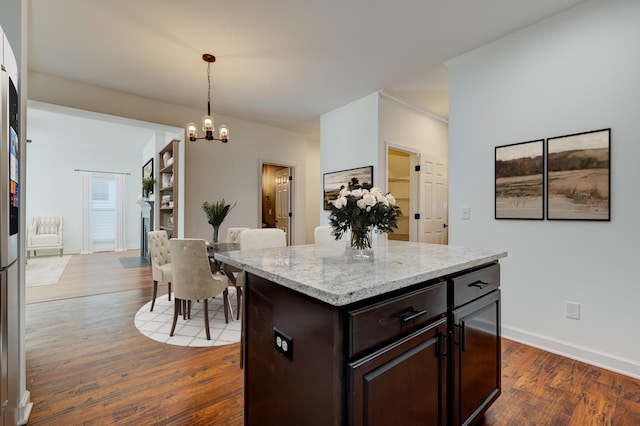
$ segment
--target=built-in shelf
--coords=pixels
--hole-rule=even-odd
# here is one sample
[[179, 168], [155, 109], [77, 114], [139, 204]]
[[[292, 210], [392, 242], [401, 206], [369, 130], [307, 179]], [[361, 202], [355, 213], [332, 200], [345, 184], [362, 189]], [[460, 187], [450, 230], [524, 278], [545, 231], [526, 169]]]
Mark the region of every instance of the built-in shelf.
[[[158, 203], [160, 216], [159, 225], [159, 230], [166, 230], [170, 237], [177, 236], [178, 206], [179, 200], [177, 188], [178, 170], [178, 146], [179, 140], [171, 140], [159, 153], [159, 187], [157, 203]], [[168, 205], [169, 202], [173, 204]]]

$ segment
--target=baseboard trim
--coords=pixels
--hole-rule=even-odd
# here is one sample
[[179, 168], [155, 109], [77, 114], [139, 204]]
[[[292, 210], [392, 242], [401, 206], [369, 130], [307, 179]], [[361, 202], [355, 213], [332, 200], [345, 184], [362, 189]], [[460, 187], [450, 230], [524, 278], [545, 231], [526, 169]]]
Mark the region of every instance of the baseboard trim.
[[583, 362], [634, 378], [640, 379], [640, 362], [595, 350], [591, 348], [566, 343], [550, 337], [526, 331], [518, 328], [502, 325], [501, 329], [502, 337], [531, 346], [572, 359]]

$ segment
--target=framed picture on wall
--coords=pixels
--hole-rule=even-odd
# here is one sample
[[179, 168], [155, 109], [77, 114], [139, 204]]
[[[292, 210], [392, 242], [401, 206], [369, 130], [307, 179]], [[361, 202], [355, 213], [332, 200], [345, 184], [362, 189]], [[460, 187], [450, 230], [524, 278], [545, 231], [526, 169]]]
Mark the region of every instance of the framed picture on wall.
[[142, 175], [143, 179], [149, 178], [153, 178], [154, 170], [153, 171], [154, 165], [154, 161], [152, 157], [142, 168]]
[[338, 196], [341, 189], [347, 187], [349, 182], [353, 179], [357, 179], [358, 183], [363, 186], [369, 188], [373, 186], [373, 166], [365, 166], [341, 171], [326, 173], [323, 176], [323, 206], [324, 210], [331, 210], [331, 204]]
[[495, 147], [495, 219], [519, 219], [544, 220], [544, 139]]
[[[154, 171], [154, 162], [153, 157], [146, 162], [142, 168], [142, 178], [143, 194], [148, 197], [149, 194], [153, 193]], [[150, 183], [146, 183], [150, 180]]]
[[557, 137], [547, 138], [547, 220], [585, 220], [610, 221], [610, 140], [611, 128]]

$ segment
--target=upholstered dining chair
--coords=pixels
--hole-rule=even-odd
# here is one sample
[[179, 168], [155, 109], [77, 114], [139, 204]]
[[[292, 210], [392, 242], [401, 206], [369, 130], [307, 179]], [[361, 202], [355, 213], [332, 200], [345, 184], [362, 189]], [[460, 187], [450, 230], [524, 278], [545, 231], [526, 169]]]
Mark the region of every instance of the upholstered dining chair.
[[226, 242], [229, 243], [235, 243], [239, 244], [240, 242], [240, 235], [243, 231], [251, 229], [247, 227], [231, 227], [227, 229], [227, 233]]
[[228, 278], [222, 274], [213, 274], [210, 268], [205, 239], [186, 239], [174, 238], [169, 241], [172, 259], [174, 298], [175, 302], [173, 321], [170, 336], [174, 335], [178, 315], [185, 312], [183, 301], [189, 302], [202, 301], [203, 305], [205, 328], [207, 340], [211, 339], [209, 326], [208, 303], [209, 298], [222, 294], [226, 322], [228, 323], [228, 310], [229, 306], [228, 293]]
[[334, 235], [332, 235], [332, 226], [325, 225], [315, 227], [314, 232], [314, 243], [324, 245], [331, 245], [337, 247], [344, 247], [344, 233], [340, 239], [336, 240]]
[[[273, 228], [261, 228], [259, 229], [251, 229], [243, 231], [240, 235], [240, 251], [256, 250], [281, 247], [286, 247], [286, 234], [281, 229]], [[244, 354], [244, 320], [241, 325], [241, 338], [243, 342], [241, 346], [240, 367], [243, 368]], [[244, 292], [244, 274], [240, 273], [237, 278], [236, 287], [242, 292]]]
[[[240, 251], [253, 250], [286, 246], [286, 237], [284, 231], [274, 228], [262, 228], [260, 229], [244, 229], [239, 235]], [[237, 294], [237, 319], [239, 319], [241, 302], [241, 298], [243, 293], [244, 281], [244, 275], [237, 269], [225, 265], [224, 269], [228, 276], [232, 274]]]
[[168, 234], [164, 229], [157, 231], [152, 231], [148, 232], [148, 239], [151, 258], [152, 269], [153, 289], [152, 302], [150, 311], [153, 311], [157, 294], [158, 282], [166, 282], [168, 285], [168, 300], [171, 301], [172, 277], [172, 269]]
[[240, 235], [240, 251], [263, 249], [269, 248], [284, 247], [286, 246], [286, 236], [283, 230], [275, 228], [263, 228], [259, 229], [251, 229], [243, 231]]
[[[224, 265], [223, 270], [236, 290], [237, 306], [237, 311], [236, 315], [238, 320], [240, 319], [240, 311], [242, 292], [242, 288], [237, 285], [237, 277], [242, 271], [241, 269], [228, 265]], [[227, 233], [226, 242], [233, 244], [240, 244], [240, 234], [245, 231], [251, 229], [247, 227], [231, 227], [227, 229]]]

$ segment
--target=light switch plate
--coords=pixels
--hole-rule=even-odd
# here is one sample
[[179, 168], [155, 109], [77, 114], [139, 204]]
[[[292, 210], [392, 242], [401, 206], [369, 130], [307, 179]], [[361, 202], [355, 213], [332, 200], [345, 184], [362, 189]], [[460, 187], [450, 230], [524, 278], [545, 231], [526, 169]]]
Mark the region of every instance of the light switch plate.
[[461, 219], [466, 220], [470, 220], [470, 207], [468, 206], [463, 206], [461, 210]]

